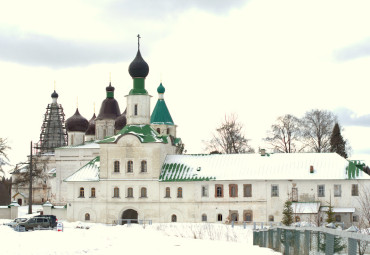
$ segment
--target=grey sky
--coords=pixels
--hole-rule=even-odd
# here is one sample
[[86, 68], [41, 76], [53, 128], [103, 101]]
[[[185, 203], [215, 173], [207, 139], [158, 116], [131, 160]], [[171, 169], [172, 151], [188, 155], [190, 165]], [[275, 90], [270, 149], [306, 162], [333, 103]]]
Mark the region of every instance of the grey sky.
[[335, 110], [336, 114], [337, 114], [341, 125], [351, 126], [355, 126], [370, 127], [370, 114], [363, 115], [361, 116], [357, 116], [355, 112], [347, 108], [340, 108]]

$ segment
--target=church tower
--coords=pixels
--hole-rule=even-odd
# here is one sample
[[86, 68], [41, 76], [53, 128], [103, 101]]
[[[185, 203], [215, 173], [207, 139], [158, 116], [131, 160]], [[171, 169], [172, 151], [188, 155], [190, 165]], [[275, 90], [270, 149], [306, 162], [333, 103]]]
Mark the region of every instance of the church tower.
[[150, 124], [150, 96], [145, 88], [145, 79], [149, 72], [149, 66], [142, 57], [140, 51], [140, 37], [138, 34], [138, 49], [137, 54], [135, 58], [131, 63], [129, 67], [129, 73], [133, 80], [133, 87], [127, 96], [127, 107], [126, 111], [127, 125], [145, 125]]
[[176, 126], [175, 126], [169, 111], [165, 102], [164, 99], [165, 88], [164, 87], [161, 83], [157, 89], [158, 95], [158, 100], [154, 109], [152, 113], [150, 123], [151, 121], [151, 126], [160, 134], [166, 134], [171, 135], [176, 138]]
[[52, 103], [47, 105], [46, 111], [41, 129], [40, 140], [37, 146], [38, 151], [41, 153], [54, 152], [54, 148], [61, 147], [67, 145], [67, 135], [64, 123], [65, 121], [65, 115], [63, 109], [61, 105], [57, 103], [58, 95], [55, 90], [51, 95]]
[[99, 114], [95, 120], [95, 134], [97, 140], [101, 140], [108, 136], [112, 136], [115, 135], [115, 119], [121, 115], [120, 109], [118, 103], [114, 97], [114, 92], [115, 88], [111, 85], [111, 81], [108, 87], [106, 87], [106, 99], [102, 103]]

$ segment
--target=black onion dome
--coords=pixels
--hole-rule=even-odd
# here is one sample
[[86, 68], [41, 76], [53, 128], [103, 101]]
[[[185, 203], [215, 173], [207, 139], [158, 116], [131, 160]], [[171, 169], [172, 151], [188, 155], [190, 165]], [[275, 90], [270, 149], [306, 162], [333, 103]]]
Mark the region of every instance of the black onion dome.
[[140, 51], [139, 49], [135, 58], [131, 63], [129, 67], [129, 73], [132, 78], [144, 78], [148, 75], [149, 71], [149, 67], [148, 65], [142, 57]]
[[109, 86], [106, 87], [106, 91], [109, 92], [107, 91], [112, 92], [116, 89], [112, 86], [111, 87], [111, 83], [110, 81]]
[[85, 119], [79, 112], [77, 107], [75, 114], [66, 120], [66, 127], [67, 131], [70, 131], [85, 132], [88, 128], [89, 123], [88, 123], [87, 119]]
[[125, 109], [125, 110], [120, 116], [116, 118], [115, 123], [115, 130], [120, 130], [126, 126], [127, 122], [126, 113], [127, 109]]
[[88, 128], [85, 134], [88, 135], [95, 135], [95, 121], [96, 117], [95, 112], [93, 116], [90, 120], [89, 123]]
[[102, 103], [99, 114], [96, 119], [98, 120], [107, 119], [116, 119], [119, 115], [120, 117], [120, 109], [117, 101], [113, 98], [106, 98]]
[[52, 98], [58, 98], [58, 95], [55, 90], [54, 91], [51, 95]]

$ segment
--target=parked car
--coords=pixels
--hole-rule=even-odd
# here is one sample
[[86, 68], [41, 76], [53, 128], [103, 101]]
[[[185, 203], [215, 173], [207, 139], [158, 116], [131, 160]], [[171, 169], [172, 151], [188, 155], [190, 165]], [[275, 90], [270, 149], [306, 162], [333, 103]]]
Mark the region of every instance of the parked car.
[[26, 231], [37, 228], [47, 228], [51, 227], [51, 225], [49, 219], [46, 217], [33, 217], [24, 222], [19, 223], [15, 226], [24, 227]]
[[24, 222], [28, 219], [26, 218], [17, 218], [12, 221], [8, 223], [3, 224], [9, 226], [11, 227], [15, 227], [18, 223]]
[[38, 215], [34, 217], [43, 217], [48, 218], [50, 222], [50, 226], [53, 228], [57, 226], [58, 221], [55, 215]]

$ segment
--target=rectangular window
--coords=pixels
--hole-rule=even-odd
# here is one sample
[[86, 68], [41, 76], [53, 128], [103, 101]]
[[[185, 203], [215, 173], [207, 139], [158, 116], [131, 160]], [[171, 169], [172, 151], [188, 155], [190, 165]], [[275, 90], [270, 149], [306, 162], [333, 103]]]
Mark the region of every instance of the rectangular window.
[[202, 186], [202, 191], [201, 189], [202, 195], [202, 197], [208, 197], [208, 186]]
[[278, 185], [274, 184], [272, 184], [271, 187], [271, 197], [278, 197], [279, 195], [279, 189]]
[[237, 184], [229, 184], [229, 196], [232, 197], [238, 197], [238, 188]]
[[359, 217], [357, 215], [353, 215], [353, 222], [358, 222], [359, 221]]
[[165, 196], [166, 198], [170, 198], [170, 188], [168, 187], [166, 187], [165, 192]]
[[358, 184], [352, 184], [352, 196], [358, 196], [359, 195], [358, 192], [359, 194], [358, 189]]
[[135, 116], [138, 115], [138, 106], [136, 103], [134, 106], [134, 114]]
[[223, 197], [223, 185], [221, 184], [216, 184], [215, 187], [215, 197]]
[[127, 196], [128, 198], [132, 198], [133, 196], [133, 187], [132, 189], [131, 187], [127, 189]]
[[317, 194], [318, 192], [318, 197], [325, 197], [325, 185], [318, 185], [318, 191]]
[[252, 184], [245, 184], [243, 185], [244, 191], [244, 197], [252, 197]]
[[335, 184], [334, 187], [334, 197], [341, 197], [341, 185], [339, 184]]

